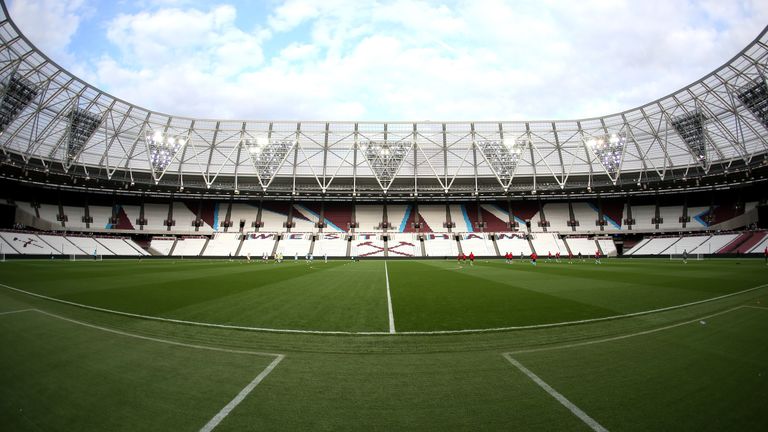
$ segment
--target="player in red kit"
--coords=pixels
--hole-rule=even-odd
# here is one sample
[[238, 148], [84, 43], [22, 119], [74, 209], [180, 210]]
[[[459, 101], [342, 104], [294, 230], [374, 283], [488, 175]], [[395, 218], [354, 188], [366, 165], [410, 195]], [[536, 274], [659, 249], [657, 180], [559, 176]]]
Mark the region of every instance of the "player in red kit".
[[531, 255], [531, 261], [532, 265], [536, 266], [537, 255], [534, 251]]
[[600, 255], [600, 251], [598, 250], [596, 250], [595, 255], [595, 260], [596, 264], [601, 264]]
[[470, 252], [469, 258], [470, 260], [470, 264], [473, 265], [475, 258], [474, 254], [472, 253], [474, 252]]
[[559, 263], [560, 261], [560, 252], [558, 252], [560, 251], [556, 252], [556, 262]]

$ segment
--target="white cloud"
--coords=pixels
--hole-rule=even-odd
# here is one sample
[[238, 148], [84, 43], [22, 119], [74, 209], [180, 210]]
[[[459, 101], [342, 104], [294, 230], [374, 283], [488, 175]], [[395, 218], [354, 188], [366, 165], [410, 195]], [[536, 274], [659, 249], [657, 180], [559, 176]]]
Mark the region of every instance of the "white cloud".
[[[276, 4], [267, 17], [247, 17], [257, 23], [251, 31], [237, 27], [237, 6], [223, 5], [202, 9], [187, 5], [167, 7], [160, 4], [139, 13], [119, 15], [108, 23], [106, 35], [118, 54], [103, 53], [92, 61], [94, 82], [116, 95], [146, 107], [175, 114], [213, 118], [265, 119], [454, 120], [509, 120], [589, 117], [624, 110], [661, 97], [695, 80], [731, 58], [760, 32], [768, 18], [768, 3], [754, 0], [731, 1], [579, 1], [509, 2], [501, 0], [460, 0], [443, 4], [417, 1], [287, 0]], [[49, 49], [67, 50], [67, 43]]]
[[9, 12], [14, 21], [31, 41], [49, 55], [61, 60], [71, 60], [71, 55], [68, 50], [71, 39], [79, 27], [84, 9], [84, 0], [15, 0], [9, 4]]

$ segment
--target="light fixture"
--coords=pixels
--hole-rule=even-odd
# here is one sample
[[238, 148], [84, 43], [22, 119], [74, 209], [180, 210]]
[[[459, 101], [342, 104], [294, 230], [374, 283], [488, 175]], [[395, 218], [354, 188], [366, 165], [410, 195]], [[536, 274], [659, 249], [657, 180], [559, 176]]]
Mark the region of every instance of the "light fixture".
[[170, 165], [176, 155], [187, 142], [186, 136], [175, 136], [161, 131], [149, 132], [145, 133], [145, 140], [149, 148], [150, 160], [152, 166], [156, 172], [164, 172], [166, 168]]
[[32, 101], [38, 94], [37, 86], [23, 77], [19, 74], [14, 72], [4, 84], [0, 96], [0, 132], [4, 131]]
[[706, 135], [704, 125], [707, 119], [699, 109], [694, 111], [677, 117], [671, 120], [671, 124], [688, 148], [694, 158], [702, 167], [706, 165], [707, 159], [707, 154]]
[[[624, 148], [626, 144], [626, 139], [624, 135], [617, 133], [608, 134], [589, 138], [584, 141], [609, 174], [612, 175], [619, 171]], [[614, 181], [616, 180], [612, 177]]]
[[385, 140], [379, 141], [373, 140], [369, 140], [358, 144], [361, 150], [374, 174], [385, 191], [391, 184], [402, 163], [414, 145], [413, 141], [405, 140], [396, 141], [392, 140]]
[[503, 186], [508, 187], [514, 175], [517, 165], [521, 158], [522, 153], [529, 142], [525, 139], [517, 140], [513, 138], [506, 138], [502, 140], [481, 140], [474, 142], [480, 151]]

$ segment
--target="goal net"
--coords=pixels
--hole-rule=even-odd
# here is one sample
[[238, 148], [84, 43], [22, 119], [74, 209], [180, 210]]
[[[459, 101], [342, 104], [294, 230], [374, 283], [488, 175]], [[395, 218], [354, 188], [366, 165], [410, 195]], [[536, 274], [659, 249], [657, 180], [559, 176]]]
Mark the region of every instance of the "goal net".
[[[703, 260], [703, 254], [698, 253], [696, 254], [689, 253], [688, 255], [687, 253], [687, 259], [690, 260]], [[684, 258], [684, 254], [680, 253], [672, 253], [668, 256], [670, 256], [670, 260], [683, 260]]]
[[102, 255], [80, 255], [70, 254], [69, 256], [69, 260], [72, 261], [102, 261]]

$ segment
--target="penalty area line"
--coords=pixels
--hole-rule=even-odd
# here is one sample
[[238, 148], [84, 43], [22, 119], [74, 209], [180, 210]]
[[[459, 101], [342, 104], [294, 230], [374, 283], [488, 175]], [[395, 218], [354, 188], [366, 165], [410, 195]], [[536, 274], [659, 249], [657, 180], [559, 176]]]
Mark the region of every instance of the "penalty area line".
[[251, 381], [226, 405], [210, 420], [199, 430], [202, 432], [210, 432], [225, 418], [252, 392], [254, 388], [266, 378], [285, 357], [285, 355], [241, 350], [237, 350], [184, 343], [129, 333], [79, 321], [48, 312], [38, 309], [25, 309], [0, 313], [0, 315], [4, 315], [23, 312], [36, 312], [46, 316], [75, 324], [94, 329], [123, 336], [149, 341], [188, 348], [238, 354], [242, 354], [260, 356], [274, 356], [274, 360]]
[[21, 310], [15, 310], [0, 312], [0, 316], [13, 314], [18, 313], [33, 311], [35, 310], [33, 309], [23, 309]]
[[200, 430], [200, 432], [209, 432], [218, 426], [221, 421], [225, 418], [252, 392], [254, 388], [264, 380], [284, 358], [284, 355], [278, 355], [262, 372], [247, 385], [205, 425]]
[[508, 352], [502, 355], [514, 366], [555, 399], [570, 411], [583, 422], [593, 430], [597, 432], [607, 432], [607, 430], [595, 420], [553, 388], [535, 374], [509, 355]]
[[389, 333], [392, 334], [396, 333], [394, 319], [393, 310], [388, 272], [387, 261], [384, 261], [385, 267], [385, 275], [387, 295], [388, 314], [389, 326]]

